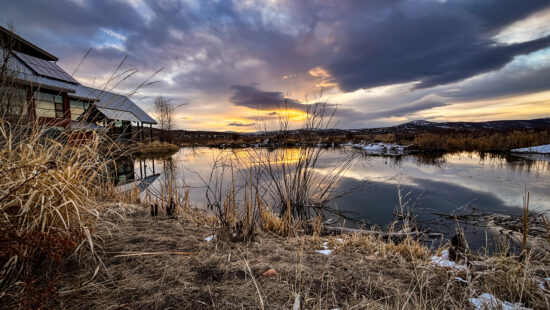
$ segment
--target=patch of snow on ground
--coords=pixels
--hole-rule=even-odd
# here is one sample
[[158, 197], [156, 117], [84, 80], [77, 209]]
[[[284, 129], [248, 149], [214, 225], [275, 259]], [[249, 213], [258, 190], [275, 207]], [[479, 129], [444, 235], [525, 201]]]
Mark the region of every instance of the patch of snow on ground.
[[517, 153], [531, 153], [546, 154], [550, 154], [550, 144], [546, 144], [548, 145], [542, 145], [530, 147], [514, 149], [510, 151]]
[[209, 242], [213, 240], [216, 236], [217, 235], [213, 235], [206, 237], [204, 240], [207, 242]]
[[325, 241], [323, 244], [323, 249], [321, 250], [317, 250], [315, 251], [321, 254], [326, 255], [328, 256], [334, 251], [328, 248], [328, 242]]
[[327, 249], [323, 249], [325, 250], [317, 250], [315, 251], [321, 254], [326, 255], [327, 255], [327, 256], [331, 254], [333, 250]]
[[431, 261], [435, 264], [436, 264], [442, 267], [446, 267], [460, 269], [467, 269], [467, 267], [463, 265], [460, 265], [453, 261], [449, 260], [449, 254], [448, 250], [443, 250], [441, 256], [439, 256], [435, 255], [431, 257]]
[[490, 310], [494, 309], [511, 310], [530, 310], [530, 308], [523, 307], [523, 303], [512, 303], [500, 300], [488, 293], [483, 293], [477, 298], [469, 298], [470, 302], [476, 310]]
[[396, 144], [384, 143], [381, 142], [377, 143], [362, 144], [364, 143], [350, 145], [354, 148], [364, 150], [367, 154], [376, 155], [402, 155], [406, 147], [402, 145]]

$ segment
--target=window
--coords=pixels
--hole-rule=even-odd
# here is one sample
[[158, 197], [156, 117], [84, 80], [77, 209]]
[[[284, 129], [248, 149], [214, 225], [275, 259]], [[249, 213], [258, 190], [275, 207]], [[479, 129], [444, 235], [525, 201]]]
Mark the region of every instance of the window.
[[62, 118], [64, 117], [63, 100], [62, 96], [37, 91], [34, 96], [36, 109], [36, 115], [39, 117]]
[[70, 104], [71, 118], [73, 120], [77, 120], [86, 110], [89, 106], [89, 103], [84, 101], [76, 100], [70, 100]]
[[17, 115], [23, 115], [27, 114], [27, 93], [26, 89], [21, 88], [7, 87], [0, 87], [0, 114]]

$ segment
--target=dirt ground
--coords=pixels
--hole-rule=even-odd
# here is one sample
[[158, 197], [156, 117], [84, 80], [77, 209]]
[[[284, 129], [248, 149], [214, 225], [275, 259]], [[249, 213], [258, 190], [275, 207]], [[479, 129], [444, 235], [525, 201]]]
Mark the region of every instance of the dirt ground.
[[[97, 242], [96, 249], [103, 262], [85, 268], [75, 263], [66, 267], [65, 276], [59, 284], [60, 307], [71, 309], [290, 309], [299, 303], [302, 309], [472, 309], [467, 298], [493, 288], [495, 294], [507, 295], [505, 287], [498, 289], [492, 277], [474, 277], [469, 272], [435, 266], [429, 262], [430, 253], [418, 245], [389, 244], [361, 236], [319, 237], [308, 236], [285, 238], [266, 233], [258, 235], [253, 243], [228, 243], [217, 240], [205, 241], [214, 232], [211, 227], [193, 220], [183, 218], [151, 217], [147, 209], [134, 206], [117, 215], [111, 214], [108, 218], [110, 224], [103, 224], [97, 232], [103, 240]], [[531, 302], [533, 307], [543, 309], [549, 304], [548, 295], [541, 294], [536, 296], [518, 297]], [[324, 255], [315, 251], [322, 248], [325, 241], [327, 248], [334, 249], [331, 255]], [[272, 267], [277, 272], [277, 276], [267, 277], [262, 274]], [[467, 285], [456, 277], [468, 280]], [[510, 292], [509, 299], [517, 292]], [[503, 282], [501, 276], [496, 282]]]

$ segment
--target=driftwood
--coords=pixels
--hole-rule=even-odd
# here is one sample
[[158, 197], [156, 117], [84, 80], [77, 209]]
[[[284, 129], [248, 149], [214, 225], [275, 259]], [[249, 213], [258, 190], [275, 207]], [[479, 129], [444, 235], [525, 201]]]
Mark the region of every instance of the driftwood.
[[360, 234], [378, 236], [384, 238], [394, 238], [417, 237], [421, 236], [424, 237], [436, 238], [444, 236], [440, 233], [430, 233], [428, 230], [424, 231], [413, 231], [403, 230], [395, 232], [388, 232], [368, 230], [355, 229], [343, 227], [322, 226], [323, 232], [331, 234], [356, 233]]

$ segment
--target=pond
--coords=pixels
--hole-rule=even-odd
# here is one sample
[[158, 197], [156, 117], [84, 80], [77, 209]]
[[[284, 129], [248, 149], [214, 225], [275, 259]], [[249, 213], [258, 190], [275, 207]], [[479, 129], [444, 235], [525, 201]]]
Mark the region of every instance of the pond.
[[[369, 227], [373, 225], [384, 227], [394, 221], [401, 194], [401, 202], [415, 215], [417, 224], [435, 231], [445, 233], [446, 237], [454, 235], [456, 223], [440, 216], [440, 214], [462, 213], [471, 208], [475, 208], [487, 212], [519, 215], [522, 211], [521, 207], [525, 188], [530, 192], [530, 210], [541, 211], [550, 211], [550, 158], [542, 156], [538, 157], [468, 153], [455, 153], [453, 154], [422, 154], [391, 157], [373, 156], [362, 154], [354, 158], [338, 186], [338, 191], [349, 193], [331, 202], [332, 207], [345, 212], [349, 219], [345, 221], [346, 226], [354, 227], [361, 226]], [[210, 148], [183, 148], [169, 159], [135, 162], [134, 170], [139, 175], [147, 174], [160, 173], [160, 178], [150, 187], [155, 188], [155, 183], [162, 182], [164, 173], [168, 167], [181, 186], [185, 185], [190, 187], [190, 200], [195, 206], [206, 207], [205, 190], [204, 186], [216, 158], [232, 152], [241, 153], [248, 151], [241, 149], [233, 150]], [[473, 248], [481, 248], [491, 244], [495, 234], [482, 228], [466, 225], [459, 225], [464, 229], [469, 245]], [[346, 148], [331, 148], [323, 150], [316, 169], [320, 173], [329, 169], [354, 150]], [[291, 153], [298, 149], [286, 149]]]

